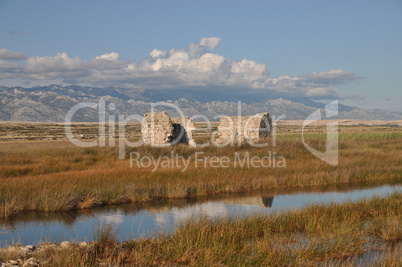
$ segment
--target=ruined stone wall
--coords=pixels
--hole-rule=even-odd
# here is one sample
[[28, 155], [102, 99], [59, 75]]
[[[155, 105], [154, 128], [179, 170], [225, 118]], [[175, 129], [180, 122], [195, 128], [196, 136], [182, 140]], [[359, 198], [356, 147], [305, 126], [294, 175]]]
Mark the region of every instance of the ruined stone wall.
[[[144, 144], [154, 146], [166, 146], [176, 144], [187, 144], [191, 146], [196, 146], [193, 136], [196, 128], [194, 122], [188, 117], [170, 118], [166, 112], [158, 112], [154, 113], [148, 113], [144, 115], [141, 129], [142, 137]], [[236, 143], [248, 142], [257, 143], [269, 137], [272, 129], [272, 124], [271, 119], [268, 113], [262, 113], [251, 116], [237, 116], [221, 118], [219, 127], [218, 128], [218, 143], [227, 143], [232, 141]]]
[[169, 145], [173, 138], [173, 132], [174, 128], [170, 119], [169, 115], [165, 112], [157, 112], [153, 113], [148, 113], [144, 115], [141, 127], [141, 131], [142, 137], [144, 144], [148, 145], [159, 146]]
[[141, 129], [142, 137], [144, 144], [154, 146], [166, 146], [174, 144], [187, 144], [192, 146], [196, 145], [193, 138], [193, 134], [196, 128], [194, 122], [188, 117], [170, 118], [166, 112], [156, 112], [154, 113], [148, 113], [144, 115]]
[[220, 123], [218, 127], [218, 136], [217, 143], [226, 143], [232, 140], [236, 143], [240, 143], [250, 141], [253, 143], [257, 143], [269, 137], [272, 129], [272, 122], [270, 117], [268, 113], [260, 113], [255, 115], [249, 116], [241, 116], [225, 117], [221, 118]]

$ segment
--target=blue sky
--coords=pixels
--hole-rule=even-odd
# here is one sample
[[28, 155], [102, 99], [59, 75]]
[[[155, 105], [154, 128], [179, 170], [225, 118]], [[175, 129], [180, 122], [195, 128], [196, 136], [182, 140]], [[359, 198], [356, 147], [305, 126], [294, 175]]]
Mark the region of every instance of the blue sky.
[[141, 88], [208, 86], [241, 86], [258, 90], [266, 89], [308, 97], [328, 99], [339, 98], [343, 103], [369, 109], [378, 108], [402, 112], [402, 0], [376, 1], [187, 1], [16, 1], [0, 0], [0, 85], [12, 86], [21, 85], [28, 87], [53, 83], [101, 86], [129, 86]]

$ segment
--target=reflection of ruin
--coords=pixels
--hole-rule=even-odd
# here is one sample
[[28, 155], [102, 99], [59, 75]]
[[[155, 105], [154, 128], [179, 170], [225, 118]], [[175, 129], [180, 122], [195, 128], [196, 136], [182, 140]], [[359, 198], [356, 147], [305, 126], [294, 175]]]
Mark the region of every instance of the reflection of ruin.
[[244, 205], [248, 205], [262, 207], [270, 208], [272, 206], [274, 197], [272, 196], [256, 196], [254, 197], [238, 198], [222, 201], [226, 204]]
[[15, 226], [29, 224], [33, 222], [40, 222], [44, 224], [52, 224], [55, 222], [59, 222], [67, 226], [72, 226], [76, 221], [82, 214], [76, 211], [58, 212], [44, 212], [29, 211], [20, 213], [6, 220], [0, 222], [0, 229], [4, 227], [8, 230], [18, 229]]
[[144, 144], [154, 146], [168, 146], [174, 144], [187, 144], [195, 147], [195, 142], [193, 138], [193, 133], [196, 128], [193, 121], [189, 117], [171, 118], [169, 116], [166, 112], [155, 112], [153, 113], [148, 113], [144, 115], [141, 129], [142, 137]]
[[249, 142], [256, 143], [265, 139], [269, 137], [271, 133], [272, 127], [272, 122], [270, 117], [268, 113], [260, 113], [255, 115], [249, 116], [244, 116], [222, 117], [218, 129], [218, 143], [225, 143], [230, 141], [237, 142]]
[[263, 203], [265, 207], [270, 207], [268, 208], [272, 207], [273, 201], [273, 197], [262, 196], [261, 198]]

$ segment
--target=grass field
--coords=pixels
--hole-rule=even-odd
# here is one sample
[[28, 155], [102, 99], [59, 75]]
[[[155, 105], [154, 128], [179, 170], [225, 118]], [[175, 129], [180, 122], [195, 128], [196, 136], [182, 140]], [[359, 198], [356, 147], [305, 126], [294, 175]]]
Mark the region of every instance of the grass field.
[[[117, 147], [99, 147], [85, 148], [77, 147], [65, 140], [40, 140], [4, 141], [0, 143], [0, 217], [7, 218], [20, 212], [32, 210], [39, 211], [60, 211], [89, 208], [101, 205], [152, 201], [161, 199], [190, 198], [277, 188], [304, 187], [374, 180], [402, 178], [402, 131], [398, 127], [378, 128], [374, 127], [372, 132], [369, 127], [359, 128], [341, 127], [339, 138], [339, 166], [331, 166], [312, 155], [302, 144], [301, 133], [292, 126], [288, 132], [286, 127], [282, 127], [276, 137], [277, 141], [276, 147], [271, 144], [264, 148], [254, 148], [248, 145], [217, 148], [219, 147], [192, 148], [182, 145], [163, 148], [142, 147], [127, 149], [127, 159], [119, 161]], [[262, 158], [272, 152], [278, 157], [282, 156], [286, 161], [286, 168], [278, 167], [270, 167], [234, 166], [234, 162], [229, 162], [229, 167], [215, 167], [207, 164], [204, 168], [202, 162], [195, 166], [194, 156], [196, 152], [202, 153], [203, 157], [225, 157], [234, 158], [235, 152], [241, 157], [247, 156]], [[130, 167], [128, 153], [134, 151], [143, 156], [154, 157], [169, 156], [173, 153], [186, 158], [191, 157], [189, 167], [183, 173], [182, 168], [174, 167], [159, 168], [152, 173], [153, 166], [146, 168]], [[308, 144], [317, 149], [325, 150], [325, 134], [322, 127], [314, 128], [305, 136]], [[208, 140], [204, 132], [198, 136], [198, 140]], [[139, 135], [134, 130], [132, 136]]]

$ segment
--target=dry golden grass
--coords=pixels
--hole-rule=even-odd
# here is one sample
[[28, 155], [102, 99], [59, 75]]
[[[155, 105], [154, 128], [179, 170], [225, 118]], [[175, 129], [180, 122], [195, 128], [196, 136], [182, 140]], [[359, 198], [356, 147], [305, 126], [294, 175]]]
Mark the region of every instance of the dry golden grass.
[[[128, 242], [118, 243], [112, 226], [100, 227], [96, 233], [96, 242], [86, 247], [73, 246], [62, 250], [50, 247], [36, 257], [47, 266], [96, 266], [101, 263], [111, 266], [278, 266], [360, 266], [391, 266], [401, 266], [401, 243], [389, 243], [390, 238], [379, 235], [384, 229], [383, 221], [391, 221], [389, 227], [393, 228], [396, 223], [401, 224], [402, 193], [398, 192], [384, 198], [375, 197], [369, 200], [364, 200], [354, 203], [323, 205], [314, 205], [303, 209], [248, 217], [209, 219], [208, 218], [192, 219], [185, 222], [172, 234], [163, 234], [149, 239], [135, 240]], [[0, 251], [0, 262], [16, 256]]]
[[[89, 208], [100, 205], [150, 201], [171, 198], [188, 198], [275, 188], [304, 187], [373, 180], [402, 178], [402, 132], [389, 132], [357, 133], [349, 132], [340, 134], [340, 150], [339, 165], [334, 167], [314, 157], [303, 145], [299, 133], [277, 135], [277, 146], [269, 146], [265, 148], [255, 148], [245, 145], [238, 147], [222, 147], [191, 148], [183, 145], [163, 148], [141, 147], [129, 150], [138, 152], [143, 156], [168, 156], [173, 152], [184, 157], [194, 156], [195, 151], [204, 152], [203, 156], [232, 157], [236, 152], [242, 155], [250, 152], [250, 157], [255, 156], [262, 157], [271, 151], [286, 158], [286, 168], [264, 168], [242, 167], [219, 168], [195, 166], [194, 161], [184, 173], [180, 168], [161, 168], [151, 173], [152, 168], [130, 168], [128, 159], [119, 161], [117, 148], [109, 147], [79, 148], [66, 141], [40, 141], [2, 142], [0, 146], [0, 217], [8, 217], [19, 212], [30, 210], [49, 211], [58, 211], [82, 208]], [[318, 133], [307, 134], [307, 141], [312, 146], [324, 150], [326, 134]]]

